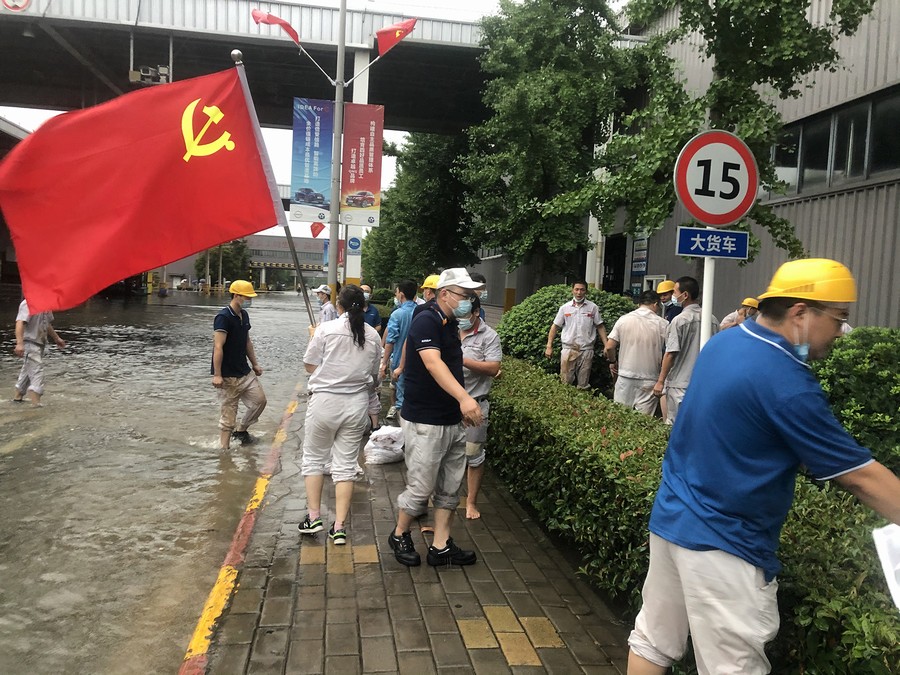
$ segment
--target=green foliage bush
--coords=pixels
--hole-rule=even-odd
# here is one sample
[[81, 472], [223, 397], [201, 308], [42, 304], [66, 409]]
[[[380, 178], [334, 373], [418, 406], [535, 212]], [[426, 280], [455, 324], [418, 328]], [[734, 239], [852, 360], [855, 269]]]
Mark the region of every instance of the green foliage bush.
[[871, 449], [876, 458], [896, 473], [900, 473], [900, 364], [900, 329], [860, 327], [838, 340], [828, 358], [817, 362], [812, 368], [819, 378], [837, 417], [859, 443]]
[[[549, 373], [559, 373], [561, 344], [558, 334], [554, 344], [553, 358], [548, 359], [544, 356], [548, 332], [560, 306], [573, 298], [571, 285], [559, 284], [542, 288], [505, 313], [497, 328], [505, 354], [528, 361]], [[589, 287], [587, 298], [598, 305], [608, 334], [620, 316], [635, 309], [635, 304], [631, 299]], [[607, 362], [603, 355], [603, 347], [598, 341], [595, 351], [591, 382], [592, 386], [606, 392], [610, 390], [611, 382]]]
[[[541, 369], [514, 358], [505, 357], [501, 376], [491, 391], [490, 461], [516, 497], [533, 507], [545, 528], [566, 538], [583, 556], [582, 572], [602, 591], [629, 604], [632, 618], [640, 603], [639, 592], [648, 567], [647, 530], [650, 510], [659, 484], [668, 428], [658, 421], [566, 385]], [[775, 673], [879, 674], [895, 672], [900, 659], [900, 616], [890, 600], [871, 537], [871, 529], [884, 522], [835, 485], [821, 489], [803, 478], [798, 481], [794, 506], [785, 525], [779, 555], [784, 564], [778, 593], [783, 625], [770, 650]]]
[[374, 288], [371, 293], [370, 300], [371, 303], [381, 305], [387, 305], [391, 304], [394, 293], [393, 289], [385, 288]]

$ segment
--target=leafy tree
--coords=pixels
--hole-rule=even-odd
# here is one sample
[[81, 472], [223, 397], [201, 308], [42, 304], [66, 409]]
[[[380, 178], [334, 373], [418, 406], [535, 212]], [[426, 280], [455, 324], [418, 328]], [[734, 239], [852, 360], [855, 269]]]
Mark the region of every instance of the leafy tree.
[[[648, 88], [648, 104], [624, 120], [623, 130], [613, 136], [600, 156], [599, 167], [605, 174], [600, 182], [585, 174], [582, 190], [560, 197], [547, 207], [547, 213], [558, 215], [582, 213], [586, 208], [592, 210], [606, 231], [612, 228], [617, 208], [625, 206], [627, 231], [651, 233], [661, 227], [677, 201], [671, 179], [679, 149], [694, 135], [705, 128], [714, 127], [736, 132], [750, 147], [756, 158], [763, 187], [778, 192], [786, 187], [777, 178], [770, 152], [784, 124], [772, 101], [799, 96], [801, 79], [817, 70], [836, 70], [838, 55], [833, 42], [839, 35], [851, 35], [872, 7], [875, 0], [833, 0], [827, 21], [817, 24], [809, 22], [811, 0], [632, 0], [627, 10], [634, 24], [650, 25], [665, 11], [679, 6], [680, 28], [655, 37], [644, 47], [630, 53]], [[667, 46], [696, 31], [704, 38], [703, 53], [712, 63], [714, 79], [708, 90], [698, 95], [690, 95], [676, 76], [676, 63], [665, 52]], [[790, 222], [775, 215], [772, 207], [757, 203], [738, 227], [749, 231], [751, 221], [766, 229], [776, 245], [795, 257], [805, 254]]]
[[575, 190], [594, 167], [594, 147], [609, 135], [611, 114], [622, 106], [620, 91], [635, 74], [626, 53], [614, 47], [618, 33], [613, 13], [605, 0], [501, 0], [499, 14], [482, 20], [485, 48], [480, 65], [489, 79], [483, 99], [491, 114], [483, 124], [470, 129], [471, 150], [460, 166], [460, 174], [471, 191], [465, 204], [474, 217], [472, 238], [485, 248], [498, 248], [506, 253], [510, 270], [528, 261], [536, 267], [535, 286], [543, 285], [544, 275], [576, 266], [588, 246], [586, 220], [588, 209], [550, 212], [543, 208], [547, 201]]
[[194, 269], [198, 278], [206, 278], [207, 254], [209, 258], [209, 269], [213, 284], [218, 282], [220, 252], [222, 263], [222, 280], [250, 279], [250, 254], [245, 240], [236, 240], [210, 249], [204, 254], [197, 256]]
[[406, 145], [398, 152], [397, 176], [393, 187], [386, 191], [381, 206], [380, 225], [368, 234], [362, 255], [362, 265], [366, 282], [373, 285], [388, 286], [401, 279], [409, 278], [421, 282], [426, 276], [444, 268], [474, 264], [479, 260], [469, 244], [470, 230], [463, 204], [464, 186], [451, 169], [467, 146], [464, 136], [443, 136], [415, 133], [409, 135]]

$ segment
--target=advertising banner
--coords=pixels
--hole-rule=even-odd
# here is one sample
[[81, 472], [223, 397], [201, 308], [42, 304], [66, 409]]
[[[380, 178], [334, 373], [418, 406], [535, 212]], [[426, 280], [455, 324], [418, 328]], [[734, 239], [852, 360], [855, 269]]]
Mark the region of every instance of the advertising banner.
[[290, 220], [310, 222], [317, 221], [327, 221], [331, 200], [331, 163], [333, 139], [334, 102], [330, 101], [301, 98], [293, 98], [293, 128]]
[[347, 103], [344, 108], [344, 124], [341, 193], [341, 221], [349, 225], [377, 226], [380, 221], [382, 144], [384, 123], [384, 106]]

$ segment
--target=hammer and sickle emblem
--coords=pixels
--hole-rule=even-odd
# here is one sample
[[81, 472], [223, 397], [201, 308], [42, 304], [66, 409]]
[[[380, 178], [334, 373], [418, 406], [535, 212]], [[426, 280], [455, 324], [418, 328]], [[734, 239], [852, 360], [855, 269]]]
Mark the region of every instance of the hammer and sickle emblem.
[[201, 144], [202, 139], [212, 124], [218, 124], [225, 116], [217, 106], [204, 106], [202, 110], [208, 119], [199, 133], [194, 137], [193, 115], [200, 100], [199, 98], [189, 104], [185, 109], [182, 116], [182, 132], [186, 149], [183, 159], [187, 163], [193, 156], [209, 156], [224, 148], [228, 151], [235, 149], [235, 143], [231, 139], [231, 132], [225, 131], [215, 140]]

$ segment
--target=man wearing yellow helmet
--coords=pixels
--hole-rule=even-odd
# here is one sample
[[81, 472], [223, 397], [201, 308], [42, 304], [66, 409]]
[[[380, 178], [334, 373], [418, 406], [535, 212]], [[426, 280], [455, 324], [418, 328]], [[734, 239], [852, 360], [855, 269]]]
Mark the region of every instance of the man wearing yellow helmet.
[[725, 316], [719, 326], [720, 330], [733, 327], [740, 324], [746, 319], [754, 317], [758, 311], [759, 303], [757, 299], [749, 296], [742, 301], [741, 307]]
[[[221, 411], [219, 423], [221, 449], [228, 449], [233, 436], [244, 446], [254, 441], [246, 429], [258, 420], [268, 402], [258, 378], [263, 372], [257, 361], [254, 348], [249, 333], [251, 327], [248, 313], [242, 307], [247, 299], [257, 296], [251, 283], [245, 280], [235, 280], [229, 287], [232, 298], [230, 303], [218, 313], [214, 320], [214, 347], [211, 366], [212, 384], [219, 392]], [[243, 403], [246, 409], [240, 425], [236, 425], [239, 401]]]
[[776, 576], [780, 569], [777, 552], [781, 528], [792, 503], [796, 476], [801, 464], [817, 480], [835, 480], [884, 517], [900, 525], [900, 480], [862, 447], [840, 426], [806, 360], [823, 358], [839, 335], [857, 291], [851, 272], [839, 262], [821, 259], [791, 261], [779, 268], [760, 300], [758, 317], [713, 337], [700, 353], [689, 388], [673, 428], [663, 462], [663, 475], [650, 518], [650, 566], [643, 589], [643, 604], [630, 637], [629, 675], [661, 675], [683, 655], [690, 635], [701, 672], [768, 673], [771, 669], [764, 647], [776, 635], [779, 623]]

